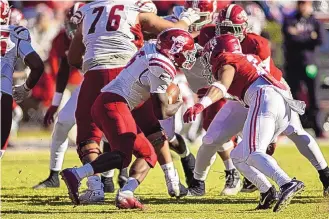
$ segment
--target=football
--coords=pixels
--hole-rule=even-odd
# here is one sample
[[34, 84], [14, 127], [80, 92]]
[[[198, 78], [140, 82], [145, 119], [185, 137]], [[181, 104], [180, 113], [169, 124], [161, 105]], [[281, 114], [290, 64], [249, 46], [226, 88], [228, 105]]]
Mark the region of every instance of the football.
[[179, 87], [176, 84], [172, 83], [168, 86], [168, 87], [166, 91], [168, 98], [168, 102], [169, 104], [173, 104], [177, 102], [179, 97], [180, 91]]

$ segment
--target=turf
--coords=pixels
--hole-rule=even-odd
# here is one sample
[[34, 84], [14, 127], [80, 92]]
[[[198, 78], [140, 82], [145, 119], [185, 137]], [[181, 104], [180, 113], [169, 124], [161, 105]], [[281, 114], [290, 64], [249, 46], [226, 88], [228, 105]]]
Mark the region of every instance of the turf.
[[[207, 180], [206, 188], [207, 192], [206, 197], [198, 198], [191, 197], [178, 200], [173, 199], [167, 196], [162, 170], [158, 166], [152, 171], [136, 192], [147, 207], [146, 211], [132, 210], [117, 210], [114, 205], [114, 194], [107, 194], [105, 204], [88, 206], [73, 206], [68, 198], [66, 187], [62, 181], [60, 189], [32, 190], [31, 187], [48, 176], [48, 162], [49, 156], [47, 151], [9, 151], [2, 162], [2, 198], [1, 218], [25, 218], [29, 219], [36, 218], [105, 218], [160, 219], [164, 218], [177, 219], [182, 218], [186, 219], [219, 218], [306, 218], [329, 218], [329, 200], [322, 199], [322, 186], [318, 179], [318, 174], [305, 158], [300, 155], [295, 147], [281, 147], [276, 150], [275, 156], [281, 166], [291, 175], [305, 182], [306, 188], [302, 194], [294, 199], [289, 207], [280, 213], [274, 213], [270, 210], [258, 211], [252, 210], [256, 207], [258, 200], [258, 193], [246, 194], [240, 194], [235, 197], [225, 197], [219, 196], [224, 180], [223, 166], [218, 158]], [[66, 156], [64, 167], [70, 167], [79, 164], [75, 151], [71, 149]], [[321, 149], [329, 161], [329, 147], [325, 146]], [[182, 179], [182, 169], [178, 158], [176, 163]]]

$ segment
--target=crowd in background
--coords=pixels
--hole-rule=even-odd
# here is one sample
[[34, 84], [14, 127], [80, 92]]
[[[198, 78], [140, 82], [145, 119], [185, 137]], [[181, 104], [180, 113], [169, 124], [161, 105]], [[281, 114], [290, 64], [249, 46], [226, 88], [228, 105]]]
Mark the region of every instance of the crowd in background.
[[[294, 16], [296, 9], [296, 2], [286, 1], [257, 1], [253, 2], [239, 1], [234, 1], [239, 4], [243, 5], [249, 16], [249, 22], [252, 31], [263, 36], [271, 41], [272, 49], [272, 56], [277, 64], [285, 73], [287, 77], [290, 72], [290, 84], [295, 78], [297, 81], [293, 87], [298, 87], [299, 91], [293, 94], [299, 97], [299, 99], [308, 99], [311, 117], [312, 121], [320, 118], [315, 118], [318, 110], [322, 108], [320, 104], [312, 99], [325, 99], [329, 100], [328, 89], [321, 92], [327, 92], [326, 95], [321, 95], [314, 94], [310, 100], [307, 95], [307, 87], [309, 92], [316, 92], [317, 88], [325, 89], [329, 87], [329, 1], [319, 1], [311, 3], [316, 15], [327, 30], [316, 36], [319, 42], [314, 47], [321, 46], [321, 51], [323, 55], [313, 56], [314, 60], [301, 66], [301, 70], [295, 71], [296, 59], [288, 65], [289, 47], [293, 42], [286, 39], [291, 32], [282, 31], [284, 25], [286, 25], [287, 17]], [[45, 72], [35, 88], [33, 89], [31, 97], [20, 105], [22, 112], [14, 107], [13, 113], [16, 114], [16, 124], [13, 125], [17, 132], [19, 120], [23, 119], [20, 123], [23, 130], [25, 126], [29, 128], [48, 128], [43, 126], [42, 122], [44, 114], [51, 103], [55, 89], [56, 75], [59, 67], [57, 55], [52, 48], [54, 40], [60, 31], [63, 31], [66, 10], [73, 5], [74, 1], [62, 1], [51, 0], [47, 1], [11, 1], [12, 6], [24, 12], [24, 19], [20, 24], [25, 26], [29, 29], [32, 41], [32, 45], [45, 63]], [[154, 2], [158, 9], [158, 14], [162, 16], [170, 14], [174, 6], [180, 5], [184, 5], [184, 0], [170, 1], [163, 1], [159, 0]], [[14, 75], [15, 83], [20, 84], [26, 77], [28, 70], [23, 67], [22, 63], [18, 63], [16, 71]], [[78, 73], [70, 76], [68, 88], [66, 92], [68, 99], [70, 92], [82, 81], [82, 76]], [[323, 115], [317, 123], [318, 125], [311, 124], [310, 127], [314, 128], [316, 136], [321, 137], [322, 133], [317, 133], [322, 127], [325, 119]], [[304, 77], [297, 77], [297, 74], [305, 74], [301, 72], [311, 65], [316, 66], [316, 74], [312, 68], [307, 70], [312, 73], [306, 72]], [[218, 10], [224, 7], [232, 1], [218, 1]], [[307, 35], [307, 29], [306, 32], [295, 32], [295, 35]], [[291, 67], [294, 72], [293, 80], [291, 80]], [[309, 46], [312, 44], [304, 39], [304, 42]], [[305, 86], [300, 86], [300, 81], [304, 81]], [[304, 52], [300, 50], [296, 53]], [[293, 48], [299, 45], [294, 45]]]

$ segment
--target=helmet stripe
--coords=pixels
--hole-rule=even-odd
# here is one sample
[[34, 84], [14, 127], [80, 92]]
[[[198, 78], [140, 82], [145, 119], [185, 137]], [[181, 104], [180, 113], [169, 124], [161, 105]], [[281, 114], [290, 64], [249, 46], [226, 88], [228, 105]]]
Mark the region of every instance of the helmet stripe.
[[226, 19], [230, 19], [231, 12], [233, 8], [236, 4], [230, 4], [227, 10], [226, 15]]

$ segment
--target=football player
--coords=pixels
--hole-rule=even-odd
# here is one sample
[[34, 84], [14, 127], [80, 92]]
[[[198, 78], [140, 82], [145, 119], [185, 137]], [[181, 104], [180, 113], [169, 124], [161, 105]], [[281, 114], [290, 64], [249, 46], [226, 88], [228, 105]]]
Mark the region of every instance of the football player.
[[68, 187], [70, 196], [73, 201], [78, 200], [78, 194], [79, 184], [82, 179], [91, 175], [105, 171], [109, 169], [126, 167], [130, 164], [133, 150], [136, 156], [149, 165], [142, 165], [138, 168], [132, 167], [138, 163], [135, 161], [131, 168], [135, 171], [130, 177], [128, 181], [118, 193], [116, 197], [116, 206], [120, 208], [143, 208], [143, 206], [134, 196], [134, 191], [146, 176], [150, 168], [154, 166], [157, 159], [153, 147], [150, 142], [136, 124], [131, 112], [136, 107], [151, 97], [155, 115], [159, 119], [164, 119], [173, 116], [181, 105], [183, 101], [179, 100], [174, 104], [169, 104], [168, 97], [166, 93], [167, 88], [172, 82], [176, 74], [176, 68], [180, 68], [191, 69], [195, 61], [195, 55], [196, 51], [192, 36], [187, 32], [181, 29], [175, 28], [170, 28], [160, 33], [156, 41], [151, 41], [145, 44], [142, 48], [130, 61], [127, 65], [117, 77], [102, 89], [102, 93], [97, 98], [92, 108], [92, 116], [96, 124], [104, 133], [112, 148], [111, 152], [100, 155], [97, 159], [79, 168], [71, 168], [63, 170], [61, 174]]
[[[13, 97], [18, 104], [23, 101], [30, 93], [31, 89], [36, 85], [44, 70], [44, 65], [38, 54], [34, 50], [31, 45], [31, 41], [29, 31], [25, 28], [21, 26], [8, 25], [10, 19], [11, 9], [7, 0], [0, 0], [0, 6], [1, 40], [1, 97], [1, 143], [0, 158], [2, 157], [6, 149], [8, 142], [8, 137], [10, 132], [12, 121], [12, 107]], [[18, 85], [13, 88], [13, 73], [15, 64], [18, 58], [21, 58], [31, 70], [31, 71], [25, 83], [21, 85]]]
[[[207, 72], [211, 72], [215, 80], [211, 85], [206, 94], [199, 102], [185, 112], [184, 117], [184, 121], [189, 122], [193, 120], [196, 115], [200, 113], [214, 102], [224, 97], [228, 94], [249, 108], [247, 115], [246, 121], [243, 126], [243, 139], [231, 153], [231, 157], [234, 164], [242, 174], [250, 180], [261, 191], [261, 197], [257, 209], [269, 209], [275, 204], [273, 211], [278, 212], [287, 206], [295, 195], [304, 190], [304, 183], [295, 179], [291, 179], [279, 166], [273, 157], [266, 154], [267, 146], [289, 127], [293, 111], [301, 115], [305, 112], [305, 103], [291, 98], [288, 87], [273, 76], [262, 66], [262, 61], [258, 56], [249, 54], [244, 55], [238, 39], [231, 34], [225, 34], [214, 38], [206, 44], [202, 56], [202, 61]], [[267, 180], [266, 176], [272, 179], [280, 188], [280, 193], [278, 199], [275, 187]], [[214, 140], [207, 134], [204, 139], [205, 142], [210, 142]], [[223, 125], [215, 130], [220, 134], [222, 134], [221, 130], [227, 128]]]
[[[209, 169], [215, 158], [215, 152], [233, 136], [241, 131], [248, 112], [243, 106], [236, 101], [227, 100], [227, 102], [216, 116], [203, 140], [203, 144], [200, 148], [198, 152], [194, 174], [193, 186], [188, 190], [195, 195], [203, 195], [205, 190], [204, 181], [208, 173]], [[231, 4], [219, 14], [217, 25], [210, 25], [206, 26], [201, 30], [199, 43], [203, 45], [216, 35], [224, 34], [228, 33], [233, 34], [238, 38], [241, 43], [243, 53], [250, 54], [254, 54], [260, 57], [266, 70], [278, 80], [283, 80], [281, 71], [275, 66], [271, 56], [271, 51], [269, 47], [268, 42], [265, 38], [248, 32], [248, 22], [246, 13], [242, 7], [235, 4]], [[318, 171], [324, 190], [324, 195], [327, 195], [329, 191], [329, 169], [326, 161], [314, 138], [309, 135], [303, 128], [300, 122], [299, 116], [293, 112], [291, 121], [288, 129], [284, 132], [296, 145], [301, 154], [307, 158]], [[247, 192], [255, 191], [255, 187], [246, 180], [243, 186], [243, 190]], [[208, 77], [210, 82], [213, 80], [212, 75], [204, 74]], [[268, 152], [273, 155], [273, 146]], [[223, 130], [218, 133], [218, 129]], [[225, 128], [220, 127], [225, 126]]]
[[[52, 104], [48, 109], [44, 118], [44, 125], [47, 126], [54, 122], [54, 118], [62, 99], [63, 93], [69, 81], [73, 81], [75, 83], [81, 81], [81, 73], [75, 68], [69, 66], [67, 59], [67, 53], [73, 36], [76, 29], [76, 26], [71, 23], [70, 20], [73, 15], [78, 9], [85, 4], [77, 1], [72, 7], [67, 10], [65, 20], [65, 28], [62, 29], [53, 41], [49, 60], [53, 72], [57, 74], [56, 87], [56, 91], [53, 98]], [[52, 188], [59, 187], [60, 184], [59, 179], [59, 172], [62, 168], [65, 153], [68, 147], [68, 134], [69, 132], [75, 124], [75, 118], [74, 114], [75, 112], [78, 94], [80, 89], [80, 85], [78, 85], [65, 105], [58, 114], [58, 118], [54, 126], [52, 138], [50, 157], [50, 173], [48, 178], [34, 186], [33, 189]], [[102, 173], [101, 179], [104, 185], [104, 192], [114, 192], [114, 186], [112, 176], [113, 178], [114, 171], [110, 171], [107, 173]], [[105, 143], [104, 147], [105, 151], [109, 146]]]
[[[81, 69], [84, 73], [84, 79], [78, 96], [77, 109], [75, 114], [77, 126], [77, 149], [80, 159], [83, 163], [87, 163], [97, 158], [100, 153], [99, 142], [103, 134], [93, 121], [91, 115], [91, 109], [92, 105], [99, 94], [102, 87], [114, 79], [137, 51], [138, 45], [143, 45], [143, 38], [141, 30], [156, 34], [166, 28], [175, 27], [181, 27], [187, 29], [190, 24], [200, 18], [192, 8], [181, 14], [180, 21], [176, 23], [169, 22], [161, 18], [156, 15], [156, 6], [150, 1], [145, 0], [113, 1], [100, 0], [89, 3], [79, 9], [71, 19], [78, 27], [71, 44], [68, 54], [68, 61], [71, 65]], [[88, 179], [89, 191], [97, 190], [102, 186], [98, 176], [90, 176]], [[103, 199], [103, 194], [97, 192], [80, 196], [81, 201], [90, 197]], [[143, 159], [137, 159], [137, 162], [143, 162]], [[131, 168], [130, 172], [135, 171]]]

